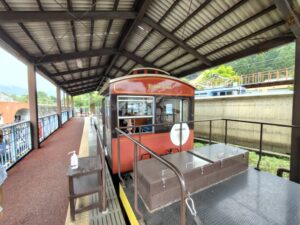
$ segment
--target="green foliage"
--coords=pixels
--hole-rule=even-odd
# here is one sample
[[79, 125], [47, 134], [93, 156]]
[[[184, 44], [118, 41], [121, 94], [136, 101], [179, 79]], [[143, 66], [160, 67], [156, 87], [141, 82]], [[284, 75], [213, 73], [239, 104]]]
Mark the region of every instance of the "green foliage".
[[194, 142], [194, 148], [200, 148], [204, 146], [206, 145], [200, 142]]
[[48, 96], [48, 94], [42, 91], [38, 91], [37, 94], [38, 104], [43, 105], [55, 105], [56, 103], [56, 97], [52, 96]]
[[181, 80], [188, 83], [190, 81], [185, 77], [179, 79]]
[[[55, 105], [56, 103], [56, 97], [52, 96], [48, 96], [48, 94], [42, 91], [38, 91], [37, 94], [38, 104], [45, 105]], [[12, 95], [8, 95], [13, 98], [14, 101], [19, 102], [25, 102], [25, 103], [29, 102], [29, 98], [27, 93], [27, 95], [22, 95], [10, 94]]]
[[258, 54], [252, 55], [226, 64], [232, 66], [238, 75], [244, 75], [264, 71], [268, 71], [280, 69], [285, 68], [293, 67], [295, 63], [295, 43], [289, 43], [291, 44], [284, 45], [280, 47], [272, 49], [269, 51]]
[[89, 93], [77, 96], [74, 97], [74, 103], [75, 107], [89, 108], [90, 105], [95, 105], [93, 106], [98, 107], [101, 103], [101, 99], [104, 98], [97, 93], [99, 92], [93, 92]]
[[232, 68], [234, 67], [226, 65], [222, 65], [217, 67], [203, 71], [195, 80], [191, 81], [191, 83], [199, 89], [203, 89], [204, 86], [213, 84], [215, 86], [221, 85], [222, 86], [230, 86], [235, 82], [239, 81], [239, 76], [237, 76], [236, 71]]
[[[204, 82], [201, 80], [210, 80], [211, 77], [208, 75], [215, 74], [222, 74], [222, 76], [227, 77], [226, 74], [231, 75], [235, 72], [234, 76], [238, 76], [250, 74], [259, 72], [268, 71], [293, 67], [295, 63], [295, 43], [289, 43], [291, 44], [284, 45], [277, 48], [272, 49], [268, 51], [242, 58], [226, 64], [204, 71], [199, 74], [192, 74], [185, 77], [191, 83], [197, 86], [197, 83], [199, 89], [203, 88], [199, 83]], [[233, 68], [231, 72], [229, 68]], [[204, 74], [202, 78], [200, 76]]]
[[[285, 157], [275, 157], [263, 155], [260, 165], [260, 169], [263, 171], [268, 172], [275, 175], [277, 174], [277, 169], [280, 168], [284, 168], [289, 169], [290, 165], [290, 163], [289, 158]], [[255, 152], [249, 152], [249, 162], [250, 166], [255, 167], [257, 166], [257, 164], [259, 157]]]
[[28, 98], [29, 100], [28, 95], [24, 95], [18, 96], [15, 95], [15, 97], [13, 99], [18, 102], [22, 102], [26, 103], [30, 101], [28, 100]]

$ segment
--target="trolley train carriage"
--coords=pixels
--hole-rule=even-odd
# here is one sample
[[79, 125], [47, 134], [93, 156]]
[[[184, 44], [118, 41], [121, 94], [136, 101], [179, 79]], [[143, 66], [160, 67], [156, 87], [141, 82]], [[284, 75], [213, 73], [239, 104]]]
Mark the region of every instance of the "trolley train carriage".
[[[117, 134], [114, 127], [122, 127], [125, 132], [132, 135], [134, 138], [142, 140], [142, 143], [160, 155], [164, 155], [170, 152], [178, 150], [178, 146], [174, 145], [170, 139], [170, 133], [171, 127], [167, 126], [150, 126], [153, 124], [165, 124], [176, 123], [182, 121], [192, 121], [194, 118], [194, 98], [195, 88], [192, 86], [176, 78], [172, 77], [165, 71], [150, 68], [134, 69], [128, 76], [111, 80], [105, 84], [100, 93], [105, 96], [102, 103], [103, 138], [107, 156], [111, 169], [114, 174], [118, 173], [117, 166], [117, 149], [118, 145]], [[127, 172], [132, 170], [133, 164], [133, 144], [127, 137], [120, 136], [120, 158], [121, 172]], [[185, 151], [193, 148], [193, 137], [194, 139], [193, 125], [189, 125], [190, 130], [188, 139], [186, 143], [182, 145], [181, 150]], [[145, 159], [151, 157], [142, 151], [141, 157]], [[135, 127], [143, 125], [142, 129]]]
[[[281, 206], [275, 196], [289, 196], [291, 189], [295, 195], [299, 197], [299, 189], [291, 181], [288, 186], [286, 181], [248, 167], [248, 159], [249, 155], [247, 151], [228, 144], [213, 144], [197, 148], [193, 147], [194, 133], [194, 124], [204, 121], [194, 121], [194, 88], [181, 80], [172, 77], [164, 71], [149, 68], [135, 69], [127, 76], [109, 81], [100, 91], [105, 97], [102, 103], [102, 126], [100, 125], [102, 140], [109, 164], [115, 179], [115, 186], [118, 190], [121, 202], [130, 224], [162, 224], [166, 225], [181, 224], [211, 224], [211, 220], [216, 224], [253, 224], [253, 220], [259, 224], [299, 224], [299, 218], [294, 214], [296, 210], [284, 210], [286, 198], [280, 198]], [[267, 214], [259, 209], [267, 209], [271, 205], [275, 206]], [[256, 196], [263, 196], [269, 201], [262, 201]], [[266, 180], [272, 184], [272, 191], [269, 190], [271, 186], [264, 181]], [[133, 171], [133, 173], [116, 175], [120, 170], [121, 174]], [[295, 204], [294, 208], [300, 208]], [[291, 211], [293, 215], [289, 216]]]

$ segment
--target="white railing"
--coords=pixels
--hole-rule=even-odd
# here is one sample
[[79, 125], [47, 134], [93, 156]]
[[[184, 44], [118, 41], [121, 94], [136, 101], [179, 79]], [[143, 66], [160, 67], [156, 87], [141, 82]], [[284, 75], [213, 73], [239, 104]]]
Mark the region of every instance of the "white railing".
[[9, 168], [22, 158], [29, 152], [32, 150], [32, 138], [31, 125], [29, 121], [25, 121], [27, 122], [23, 122], [12, 124], [13, 125], [4, 126], [0, 128], [2, 130], [3, 136], [3, 143], [0, 144], [0, 164], [4, 166], [5, 170]]

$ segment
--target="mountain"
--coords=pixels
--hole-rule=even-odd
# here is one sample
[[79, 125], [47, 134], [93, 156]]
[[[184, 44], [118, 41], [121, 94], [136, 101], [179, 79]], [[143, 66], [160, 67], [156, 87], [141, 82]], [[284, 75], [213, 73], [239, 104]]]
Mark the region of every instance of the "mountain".
[[0, 92], [2, 92], [8, 94], [14, 94], [18, 96], [23, 95], [27, 95], [28, 93], [29, 92], [25, 89], [20, 87], [15, 86], [11, 86], [1, 85], [0, 83]]

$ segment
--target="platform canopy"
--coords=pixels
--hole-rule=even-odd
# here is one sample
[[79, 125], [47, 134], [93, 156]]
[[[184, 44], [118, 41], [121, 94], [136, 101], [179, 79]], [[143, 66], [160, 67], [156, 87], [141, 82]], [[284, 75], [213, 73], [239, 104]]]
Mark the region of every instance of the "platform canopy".
[[272, 0], [232, 0], [228, 1], [210, 0], [83, 0], [0, 0], [0, 41], [26, 60], [36, 65], [37, 70], [47, 76], [71, 95], [76, 95], [93, 91], [100, 88], [108, 78], [113, 78], [125, 75], [135, 67], [153, 67], [165, 70], [177, 77], [181, 77], [208, 68], [215, 66], [252, 54], [262, 52], [274, 47], [293, 41], [295, 37]]

